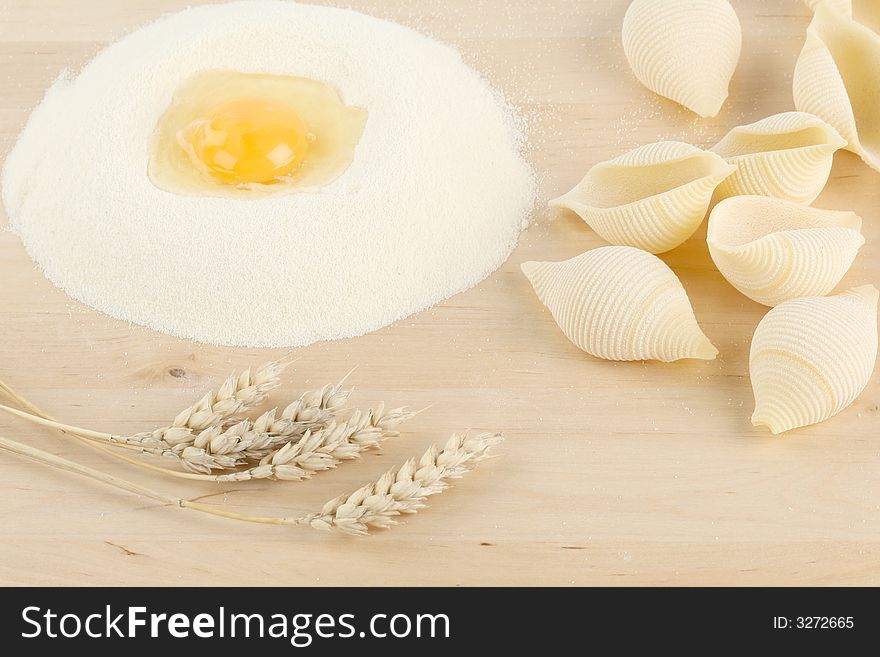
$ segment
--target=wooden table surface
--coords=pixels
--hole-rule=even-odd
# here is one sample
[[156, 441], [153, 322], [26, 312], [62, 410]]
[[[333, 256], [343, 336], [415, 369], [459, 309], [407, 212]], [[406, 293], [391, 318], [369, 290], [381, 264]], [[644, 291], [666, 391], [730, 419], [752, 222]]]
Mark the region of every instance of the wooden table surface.
[[[406, 523], [363, 540], [299, 529], [240, 524], [168, 507], [0, 452], [0, 582], [7, 584], [522, 585], [745, 584], [880, 584], [880, 375], [847, 412], [821, 425], [777, 437], [751, 428], [752, 398], [746, 362], [751, 333], [766, 310], [731, 289], [710, 264], [703, 231], [664, 258], [682, 278], [703, 329], [722, 352], [715, 362], [614, 363], [591, 359], [566, 341], [517, 269], [525, 259], [567, 259], [603, 242], [574, 215], [545, 210], [545, 200], [571, 187], [591, 165], [643, 143], [669, 137], [708, 147], [733, 126], [793, 108], [789, 81], [810, 14], [799, 0], [734, 0], [744, 31], [743, 53], [721, 116], [703, 120], [642, 88], [629, 72], [619, 40], [625, 0], [351, 1], [354, 8], [420, 28], [454, 45], [529, 114], [534, 165], [541, 175], [541, 201], [533, 224], [506, 266], [477, 287], [431, 310], [364, 337], [293, 350], [234, 349], [200, 345], [113, 320], [70, 299], [41, 277], [13, 233], [0, 233], [0, 377], [64, 420], [118, 433], [157, 427], [234, 369], [290, 354], [297, 358], [276, 400], [334, 381], [355, 366], [353, 404], [433, 405], [379, 452], [303, 483], [257, 482], [223, 485], [165, 479], [109, 459], [54, 433], [2, 416], [0, 434], [171, 493], [245, 512], [291, 515], [311, 511], [333, 496], [352, 490], [457, 429], [500, 430], [507, 436], [500, 458], [486, 463]], [[0, 0], [0, 153], [6, 154], [31, 110], [63, 67], [78, 68], [106, 44], [160, 14], [198, 2], [191, 0]], [[880, 177], [850, 153], [840, 153], [818, 207], [854, 210], [865, 218], [866, 245], [843, 284], [880, 283]]]

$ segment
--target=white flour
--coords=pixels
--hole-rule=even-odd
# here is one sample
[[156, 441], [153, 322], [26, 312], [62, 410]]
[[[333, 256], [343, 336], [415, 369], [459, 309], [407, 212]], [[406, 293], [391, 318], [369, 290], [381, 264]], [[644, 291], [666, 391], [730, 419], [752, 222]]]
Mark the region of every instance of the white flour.
[[[259, 1], [195, 8], [164, 18], [104, 50], [74, 79], [59, 79], [33, 114], [4, 167], [2, 194], [12, 227], [48, 278], [72, 296], [106, 313], [175, 335], [218, 344], [249, 346], [298, 346], [321, 340], [358, 336], [426, 308], [476, 284], [503, 263], [512, 250], [532, 208], [535, 187], [532, 172], [520, 154], [521, 138], [514, 116], [496, 93], [453, 49], [402, 26], [352, 12], [283, 2]], [[368, 108], [369, 120], [351, 168], [319, 193], [250, 200], [176, 196], [153, 187], [147, 175], [149, 137], [179, 83], [203, 68], [306, 76], [334, 85], [346, 103]]]

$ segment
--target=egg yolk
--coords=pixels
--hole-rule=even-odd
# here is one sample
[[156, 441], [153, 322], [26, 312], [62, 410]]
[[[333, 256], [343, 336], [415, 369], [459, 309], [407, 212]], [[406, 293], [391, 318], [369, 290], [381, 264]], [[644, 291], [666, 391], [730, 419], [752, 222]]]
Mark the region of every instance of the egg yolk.
[[282, 103], [267, 98], [239, 98], [217, 105], [182, 129], [177, 136], [179, 144], [214, 177], [230, 184], [244, 184], [251, 183], [270, 184], [289, 176], [301, 166], [308, 152], [311, 136], [298, 114]]

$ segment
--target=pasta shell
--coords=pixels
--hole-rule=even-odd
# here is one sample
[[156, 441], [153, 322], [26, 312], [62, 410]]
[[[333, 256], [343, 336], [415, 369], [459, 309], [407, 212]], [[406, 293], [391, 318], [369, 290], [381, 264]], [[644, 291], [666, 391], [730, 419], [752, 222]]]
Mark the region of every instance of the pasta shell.
[[815, 10], [820, 4], [826, 4], [836, 11], [841, 12], [848, 16], [852, 16], [852, 7], [851, 0], [804, 0], [804, 2], [811, 10]]
[[735, 166], [727, 164], [720, 156], [681, 142], [665, 141], [646, 145], [593, 167], [576, 187], [566, 194], [549, 202], [551, 206], [567, 208], [576, 213], [605, 240], [616, 245], [632, 246], [654, 253], [662, 253], [678, 246], [692, 235], [704, 219], [715, 188], [735, 170]]
[[753, 194], [777, 197], [797, 203], [809, 204], [820, 194], [826, 183], [831, 170], [834, 152], [848, 144], [835, 129], [817, 117], [803, 112], [788, 112], [768, 117], [755, 123], [734, 128], [712, 150], [738, 169], [720, 184], [716, 194], [721, 198], [737, 195]]
[[774, 434], [823, 421], [842, 411], [854, 401], [866, 386], [873, 372], [878, 348], [877, 319], [878, 290], [873, 285], [865, 285], [832, 297], [809, 297], [788, 301], [770, 310], [757, 327], [750, 349], [750, 372], [756, 407], [751, 421], [754, 425], [768, 428]]
[[880, 172], [880, 95], [877, 91], [880, 86], [880, 37], [868, 28], [837, 12], [829, 5], [819, 4], [807, 32], [806, 41], [797, 61], [793, 78], [793, 95], [797, 109], [814, 114], [833, 126], [848, 143], [847, 149], [859, 155], [870, 166]]
[[709, 218], [707, 240], [711, 256], [722, 275], [740, 292], [759, 303], [773, 306], [790, 299], [807, 296], [821, 296], [829, 293], [849, 269], [858, 251], [865, 241], [860, 232], [861, 218], [854, 213], [815, 209], [774, 198], [758, 196], [736, 196], [721, 202], [713, 210]]
[[[855, 21], [868, 28], [876, 34], [880, 35], [880, 3], [875, 0], [833, 0], [837, 3], [847, 2], [850, 6], [851, 10], [850, 14]], [[832, 0], [825, 0], [830, 2]]]
[[629, 6], [624, 18], [622, 40], [625, 54], [635, 76], [647, 88], [688, 108], [703, 117], [716, 117], [728, 95], [728, 86], [739, 60], [742, 36], [740, 23], [728, 0], [634, 0]]
[[669, 362], [685, 358], [713, 360], [718, 352], [698, 326], [686, 292], [672, 270], [656, 256], [632, 247], [609, 246], [595, 249], [563, 262], [527, 262], [522, 265], [523, 271], [565, 335], [579, 348], [596, 357], [612, 360], [657, 360]]
[[808, 7], [814, 10], [822, 3], [837, 13], [852, 19], [870, 29], [876, 33], [880, 34], [880, 3], [875, 0], [804, 0]]

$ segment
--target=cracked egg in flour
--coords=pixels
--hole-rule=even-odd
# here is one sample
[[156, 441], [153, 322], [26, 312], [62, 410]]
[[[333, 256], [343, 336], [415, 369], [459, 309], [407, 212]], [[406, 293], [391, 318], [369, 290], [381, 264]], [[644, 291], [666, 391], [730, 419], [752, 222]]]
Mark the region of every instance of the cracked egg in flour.
[[168, 192], [191, 195], [249, 197], [316, 190], [334, 180], [346, 170], [353, 160], [356, 147], [367, 121], [366, 109], [345, 105], [333, 88], [323, 82], [301, 77], [210, 70], [200, 72], [185, 80], [176, 91], [170, 105], [160, 118], [152, 139], [148, 176], [156, 186]]

